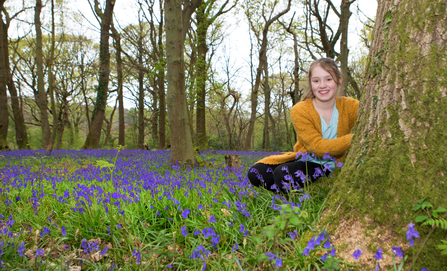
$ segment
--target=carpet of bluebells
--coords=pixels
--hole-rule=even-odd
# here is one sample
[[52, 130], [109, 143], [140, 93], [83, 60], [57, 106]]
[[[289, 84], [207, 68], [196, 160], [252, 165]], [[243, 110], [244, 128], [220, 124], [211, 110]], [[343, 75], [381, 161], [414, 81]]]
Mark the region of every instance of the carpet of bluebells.
[[[336, 258], [336, 252], [327, 233], [316, 229], [316, 224], [323, 209], [327, 191], [319, 185], [312, 185], [301, 191], [284, 196], [251, 186], [246, 176], [246, 171], [254, 162], [271, 153], [209, 151], [199, 155], [200, 165], [194, 167], [169, 164], [169, 151], [106, 150], [61, 150], [50, 153], [40, 150], [0, 151], [0, 269], [9, 270], [255, 270], [285, 269], [290, 270], [314, 270], [322, 268], [337, 270], [336, 266], [355, 269], [355, 265], [345, 263]], [[239, 168], [227, 168], [223, 161], [224, 154], [240, 154], [243, 166]], [[410, 224], [407, 239], [412, 242], [419, 235]], [[392, 248], [397, 257], [403, 257], [401, 247]], [[376, 255], [377, 269], [383, 252], [379, 249]], [[358, 249], [352, 256], [357, 260], [363, 253]]]

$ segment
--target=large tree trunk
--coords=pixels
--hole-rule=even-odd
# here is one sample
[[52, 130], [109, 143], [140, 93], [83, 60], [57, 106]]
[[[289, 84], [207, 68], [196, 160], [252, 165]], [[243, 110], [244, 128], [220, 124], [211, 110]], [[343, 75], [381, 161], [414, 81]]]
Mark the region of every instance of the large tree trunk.
[[[48, 68], [48, 90], [50, 98], [51, 109], [53, 118], [53, 123], [51, 139], [51, 144], [54, 145], [59, 125], [61, 125], [58, 120], [59, 118], [56, 117], [56, 105], [54, 89], [55, 81], [54, 79], [53, 66], [55, 55], [55, 35], [56, 29], [55, 29], [54, 6], [54, 0], [51, 0], [51, 40], [50, 55], [47, 66]], [[63, 132], [63, 127], [62, 130]]]
[[[9, 15], [7, 11], [3, 6], [5, 0], [1, 0], [0, 25], [1, 30], [0, 39], [0, 47], [2, 48], [0, 52], [3, 56], [5, 73], [5, 76], [7, 76], [7, 83], [9, 91], [11, 98], [11, 102], [15, 125], [15, 135], [17, 144], [19, 149], [26, 149], [30, 148], [25, 127], [23, 114], [21, 109], [17, 90], [14, 83], [10, 67], [9, 56], [9, 50], [8, 31], [10, 24], [10, 19]], [[3, 20], [3, 13], [6, 16]]]
[[[8, 103], [7, 91], [8, 77], [9, 69], [7, 65], [7, 59], [8, 55], [4, 52], [8, 52], [7, 37], [7, 32], [6, 25], [3, 21], [3, 14], [0, 10], [0, 74], [0, 150], [8, 149], [7, 140], [8, 126], [9, 122]], [[3, 11], [3, 5], [5, 1], [1, 0], [0, 3]], [[4, 38], [6, 35], [6, 44]]]
[[36, 44], [36, 57], [37, 79], [37, 91], [35, 94], [35, 99], [40, 111], [40, 118], [42, 133], [42, 148], [47, 148], [51, 141], [51, 133], [49, 121], [48, 116], [48, 106], [47, 95], [44, 84], [43, 57], [43, 48], [41, 24], [40, 16], [42, 8], [42, 0], [36, 0], [35, 13]]
[[[414, 222], [418, 213], [411, 211], [417, 200], [424, 198], [436, 208], [447, 207], [446, 163], [447, 155], [445, 144], [447, 136], [447, 49], [447, 3], [443, 0], [427, 0], [421, 1], [403, 0], [387, 1], [379, 1], [375, 28], [367, 66], [365, 94], [362, 98], [358, 122], [354, 130], [353, 142], [344, 168], [339, 176], [329, 197], [329, 220], [339, 222], [331, 224], [335, 227], [334, 240], [336, 244], [347, 243], [349, 236], [357, 236], [347, 249], [337, 252], [339, 256], [352, 259], [352, 252], [356, 249], [362, 249], [363, 254], [373, 247], [380, 247], [390, 255], [389, 247], [407, 243], [404, 238], [407, 223]], [[415, 271], [425, 267], [431, 270], [447, 270], [447, 263], [435, 247], [446, 235], [437, 229], [427, 242], [416, 262]], [[422, 237], [415, 242], [416, 250], [422, 246], [428, 227], [417, 224], [416, 228]], [[412, 256], [412, 248], [404, 250], [405, 254]], [[389, 255], [384, 262], [390, 264]], [[384, 238], [376, 238], [379, 232]], [[366, 265], [366, 261], [361, 261], [362, 265]]]
[[192, 13], [200, 3], [200, 1], [186, 1], [184, 11], [182, 7], [184, 0], [168, 0], [165, 2], [166, 44], [167, 66], [167, 72], [168, 88], [167, 95], [168, 113], [171, 142], [171, 162], [195, 162], [194, 151], [193, 147], [187, 108], [187, 100], [185, 88], [185, 76], [183, 54], [184, 41], [186, 36], [186, 28], [189, 27], [190, 18]]
[[110, 72], [110, 56], [109, 47], [110, 27], [112, 23], [113, 15], [113, 9], [115, 4], [115, 0], [106, 0], [106, 7], [104, 13], [100, 10], [98, 1], [95, 0], [95, 11], [101, 19], [100, 57], [99, 77], [98, 81], [96, 102], [94, 107], [91, 125], [90, 129], [83, 147], [84, 149], [91, 148], [98, 148], [102, 127], [104, 121], [105, 111], [107, 103], [109, 78]]

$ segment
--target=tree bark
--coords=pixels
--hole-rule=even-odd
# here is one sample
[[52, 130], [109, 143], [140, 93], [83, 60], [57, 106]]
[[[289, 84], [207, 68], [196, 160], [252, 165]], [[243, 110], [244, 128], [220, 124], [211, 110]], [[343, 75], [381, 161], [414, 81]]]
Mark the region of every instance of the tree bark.
[[83, 147], [85, 149], [98, 148], [101, 135], [102, 126], [104, 121], [105, 111], [107, 103], [109, 78], [110, 74], [110, 58], [109, 45], [110, 29], [113, 17], [113, 9], [115, 4], [115, 0], [107, 0], [104, 13], [100, 10], [98, 1], [95, 0], [95, 11], [101, 19], [100, 57], [99, 78], [98, 83], [96, 100], [93, 112], [91, 126]]
[[[187, 103], [185, 87], [185, 76], [183, 54], [183, 49], [186, 32], [185, 28], [189, 27], [190, 18], [192, 13], [200, 3], [200, 1], [165, 0], [166, 45], [168, 90], [167, 95], [168, 113], [171, 142], [171, 155], [170, 159], [172, 163], [183, 162], [195, 162], [194, 152], [191, 135], [187, 107]], [[183, 4], [186, 9], [181, 9]]]
[[119, 126], [118, 145], [123, 146], [125, 145], [125, 129], [124, 108], [123, 85], [123, 67], [121, 53], [122, 53], [121, 42], [121, 37], [117, 30], [112, 26], [112, 35], [115, 42], [116, 57], [117, 73], [117, 78], [118, 84], [117, 88], [119, 105], [118, 106], [119, 122]]
[[[406, 0], [386, 1], [379, 1], [375, 28], [367, 65], [365, 93], [362, 98], [352, 144], [345, 166], [336, 181], [333, 189], [329, 196], [329, 215], [326, 220], [337, 221], [334, 236], [335, 245], [346, 242], [345, 236], [357, 235], [355, 247], [365, 247], [363, 253], [372, 247], [387, 248], [391, 245], [407, 243], [404, 239], [406, 226], [421, 214], [411, 211], [417, 200], [424, 198], [436, 208], [447, 207], [447, 191], [446, 180], [447, 170], [445, 145], [447, 126], [447, 33], [447, 3], [443, 0], [417, 1]], [[440, 251], [435, 248], [441, 238], [445, 238], [445, 232], [436, 229], [422, 251], [413, 270], [419, 270], [423, 267], [433, 270], [447, 270], [447, 261], [441, 260]], [[422, 241], [428, 231], [427, 227], [417, 224], [415, 228], [419, 231], [421, 238], [415, 241], [416, 250], [423, 246]], [[394, 237], [387, 240], [371, 238], [374, 228], [385, 235]], [[338, 256], [349, 258], [355, 248], [351, 246], [351, 250], [337, 251]], [[405, 254], [410, 254], [410, 258], [405, 262], [411, 262], [411, 249], [404, 249]]]
[[140, 15], [139, 18], [139, 22], [138, 39], [137, 43], [138, 49], [138, 149], [143, 149], [144, 140], [145, 132], [144, 134], [145, 129], [144, 112], [144, 99], [145, 95], [144, 86], [144, 69], [143, 56], [144, 52], [143, 43], [143, 27]]
[[36, 0], [35, 12], [35, 16], [36, 42], [36, 57], [37, 79], [37, 91], [34, 93], [36, 102], [39, 108], [40, 112], [40, 118], [42, 133], [42, 148], [45, 150], [51, 141], [51, 133], [48, 115], [48, 104], [47, 95], [44, 84], [43, 57], [43, 48], [41, 24], [40, 16], [42, 8], [42, 0]]
[[352, 13], [350, 11], [350, 5], [355, 1], [346, 0], [342, 0], [340, 10], [341, 10], [340, 19], [340, 29], [341, 33], [340, 48], [340, 69], [342, 74], [343, 80], [341, 87], [339, 91], [338, 95], [345, 96], [347, 91], [347, 87], [349, 83], [348, 68], [348, 56], [349, 52], [348, 45], [348, 31], [349, 19]]
[[[8, 149], [7, 138], [9, 121], [8, 102], [7, 92], [9, 65], [7, 66], [9, 54], [8, 55], [7, 30], [6, 25], [3, 21], [3, 13], [0, 9], [0, 73], [0, 150]], [[0, 2], [2, 10], [4, 9], [4, 4], [5, 0], [1, 0]], [[6, 35], [6, 44], [4, 38]]]

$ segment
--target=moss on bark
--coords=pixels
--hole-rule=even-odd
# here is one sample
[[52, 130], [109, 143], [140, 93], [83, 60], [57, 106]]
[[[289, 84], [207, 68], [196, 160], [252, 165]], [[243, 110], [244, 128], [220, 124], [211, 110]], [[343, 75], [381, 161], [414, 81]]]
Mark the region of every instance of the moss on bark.
[[[419, 199], [425, 198], [436, 207], [447, 207], [447, 167], [445, 142], [447, 138], [447, 48], [447, 4], [444, 0], [424, 1], [399, 0], [379, 2], [373, 44], [370, 52], [367, 70], [367, 83], [359, 111], [359, 120], [354, 130], [353, 143], [344, 168], [337, 178], [336, 185], [329, 197], [329, 207], [334, 210], [343, 202], [339, 211], [327, 219], [334, 221], [344, 218], [361, 218], [367, 215], [378, 225], [385, 226], [393, 231], [398, 236], [405, 236], [405, 225], [414, 221], [417, 214], [410, 210]], [[434, 245], [439, 244], [439, 238], [447, 239], [445, 231], [437, 230], [422, 251], [416, 265], [417, 270], [426, 267], [432, 270], [447, 270], [447, 258], [441, 255]], [[424, 239], [424, 227], [417, 225], [416, 229], [421, 231], [421, 239]], [[418, 241], [416, 247], [422, 244]]]

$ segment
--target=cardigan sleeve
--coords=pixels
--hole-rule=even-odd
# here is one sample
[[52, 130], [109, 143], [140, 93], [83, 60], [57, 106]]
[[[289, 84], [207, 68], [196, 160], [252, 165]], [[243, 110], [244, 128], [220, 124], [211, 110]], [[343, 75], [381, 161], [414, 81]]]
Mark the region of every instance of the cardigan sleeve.
[[327, 140], [322, 137], [321, 131], [318, 131], [315, 120], [313, 120], [308, 108], [304, 107], [293, 107], [291, 111], [291, 116], [293, 124], [297, 134], [298, 139], [303, 145], [308, 152], [312, 152], [321, 157], [327, 152], [332, 156], [338, 156], [342, 155], [349, 149], [351, 141], [352, 134], [347, 134], [343, 136], [333, 139]]

